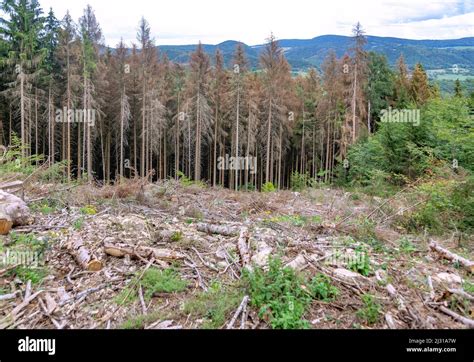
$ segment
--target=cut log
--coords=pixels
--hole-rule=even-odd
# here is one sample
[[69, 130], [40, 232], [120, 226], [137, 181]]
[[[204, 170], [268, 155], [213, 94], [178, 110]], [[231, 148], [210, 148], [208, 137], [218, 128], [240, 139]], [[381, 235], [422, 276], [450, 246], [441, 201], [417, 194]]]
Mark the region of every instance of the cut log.
[[235, 236], [239, 234], [239, 230], [238, 228], [227, 225], [217, 225], [211, 224], [199, 223], [197, 226], [197, 230], [208, 234], [217, 234], [225, 236]]
[[245, 227], [241, 229], [240, 234], [237, 245], [241, 259], [242, 264], [243, 268], [249, 269], [250, 270], [252, 269], [250, 264], [251, 260], [251, 257], [249, 249], [247, 244], [248, 242], [249, 235], [248, 233], [248, 229]]
[[470, 273], [474, 273], [474, 262], [467, 259], [458, 255], [453, 253], [437, 244], [435, 241], [431, 241], [429, 245], [431, 249], [439, 254], [444, 258], [460, 265]]
[[3, 220], [2, 224], [4, 228], [8, 228], [9, 223], [11, 222], [13, 226], [21, 226], [29, 224], [31, 221], [30, 211], [28, 207], [24, 201], [18, 197], [4, 191], [0, 190], [0, 221]]
[[9, 216], [5, 214], [0, 210], [0, 235], [8, 235], [13, 226], [13, 222]]
[[69, 251], [74, 257], [77, 262], [83, 269], [88, 271], [95, 272], [102, 270], [103, 267], [102, 262], [92, 257], [90, 252], [84, 245], [83, 240], [79, 237], [75, 235], [69, 245]]
[[155, 259], [172, 261], [185, 259], [185, 255], [180, 253], [173, 250], [165, 249], [158, 249], [149, 247], [141, 246], [135, 247], [131, 245], [125, 244], [114, 244], [106, 242], [104, 244], [104, 249], [105, 253], [109, 255], [114, 257], [121, 258], [127, 255], [134, 257], [145, 258], [154, 257]]

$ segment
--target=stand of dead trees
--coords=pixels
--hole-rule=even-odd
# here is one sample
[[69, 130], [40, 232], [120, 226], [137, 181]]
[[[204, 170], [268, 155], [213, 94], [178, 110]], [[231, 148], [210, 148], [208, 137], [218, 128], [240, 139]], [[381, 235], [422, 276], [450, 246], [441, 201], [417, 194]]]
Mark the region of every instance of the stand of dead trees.
[[[106, 183], [126, 177], [142, 176], [153, 180], [184, 177], [236, 189], [260, 189], [263, 184], [271, 182], [278, 188], [289, 188], [292, 173], [296, 171], [327, 182], [333, 179], [337, 166], [346, 158], [348, 147], [372, 131], [376, 123], [371, 117], [371, 103], [368, 92], [371, 75], [364, 31], [359, 23], [354, 28], [353, 44], [340, 60], [330, 50], [320, 72], [312, 68], [305, 74], [294, 75], [273, 33], [262, 51], [257, 69], [251, 67], [247, 59], [244, 45], [236, 42], [235, 55], [226, 61], [220, 50], [213, 57], [207, 54], [203, 45], [199, 44], [186, 67], [170, 61], [155, 44], [150, 27], [145, 19], [140, 20], [136, 44], [126, 44], [121, 40], [114, 50], [105, 47], [100, 26], [92, 8], [88, 6], [77, 24], [68, 14], [59, 22], [51, 9], [45, 17], [36, 1], [4, 1], [3, 9], [9, 18], [0, 26], [0, 60], [1, 69], [0, 144], [12, 146], [18, 139], [23, 158], [34, 154], [47, 156], [51, 165], [59, 164], [65, 179], [81, 178], [102, 180]], [[398, 91], [417, 89], [417, 98], [424, 98], [426, 80], [420, 72], [413, 86], [401, 59]], [[257, 158], [257, 170], [219, 169], [219, 159], [227, 156], [237, 158]], [[21, 42], [23, 38], [31, 39], [31, 43]], [[406, 94], [395, 94], [400, 99]]]

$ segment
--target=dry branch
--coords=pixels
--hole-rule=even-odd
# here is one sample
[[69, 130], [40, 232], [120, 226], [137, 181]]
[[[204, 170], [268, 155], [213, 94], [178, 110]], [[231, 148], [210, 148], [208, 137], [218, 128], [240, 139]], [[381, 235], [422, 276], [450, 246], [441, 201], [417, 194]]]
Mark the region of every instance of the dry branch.
[[462, 316], [443, 306], [439, 306], [439, 309], [444, 313], [450, 316], [457, 321], [464, 324], [469, 327], [469, 328], [474, 329], [474, 320], [467, 318]]
[[458, 255], [453, 253], [437, 244], [435, 241], [431, 241], [429, 245], [431, 249], [439, 254], [444, 258], [453, 262], [453, 263], [457, 263], [461, 265], [468, 271], [471, 273], [474, 273], [474, 262], [467, 259]]
[[185, 259], [185, 255], [175, 251], [168, 249], [159, 249], [148, 247], [143, 246], [133, 247], [132, 245], [124, 244], [114, 244], [106, 242], [104, 245], [104, 250], [106, 254], [119, 258], [129, 255], [133, 257], [144, 258], [154, 257], [155, 259], [166, 260], [172, 261]]
[[227, 329], [232, 329], [237, 319], [241, 312], [246, 313], [244, 312], [243, 312], [246, 307], [248, 302], [249, 302], [249, 296], [245, 296], [242, 301], [240, 305], [233, 316], [233, 317], [229, 323], [227, 325]]

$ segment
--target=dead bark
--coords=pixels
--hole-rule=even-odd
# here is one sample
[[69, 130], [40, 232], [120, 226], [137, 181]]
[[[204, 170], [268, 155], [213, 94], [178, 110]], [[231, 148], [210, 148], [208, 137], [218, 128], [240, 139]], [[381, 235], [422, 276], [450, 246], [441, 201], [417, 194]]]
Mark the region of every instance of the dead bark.
[[84, 245], [83, 241], [80, 237], [76, 237], [69, 243], [69, 251], [74, 257], [78, 264], [85, 270], [95, 272], [100, 271], [103, 267], [102, 262], [92, 257], [90, 252]]
[[239, 230], [236, 228], [231, 226], [221, 225], [216, 225], [210, 224], [200, 223], [196, 226], [198, 231], [210, 234], [217, 234], [225, 236], [235, 236], [239, 234]]
[[457, 263], [464, 267], [468, 272], [473, 273], [474, 273], [474, 262], [455, 254], [444, 248], [443, 248], [434, 241], [432, 240], [429, 245], [431, 249], [439, 254], [444, 258], [453, 262], [453, 263]]
[[241, 313], [245, 313], [244, 310], [246, 307], [250, 299], [249, 296], [245, 296], [242, 301], [240, 305], [233, 316], [233, 317], [229, 323], [227, 325], [227, 329], [233, 329], [233, 327], [238, 317]]
[[30, 220], [30, 212], [28, 207], [25, 202], [18, 197], [4, 191], [0, 190], [0, 234], [7, 234], [13, 226], [20, 226], [29, 224]]
[[134, 247], [134, 246], [126, 244], [114, 244], [106, 242], [104, 245], [104, 249], [105, 253], [114, 257], [121, 258], [125, 256], [125, 255], [129, 255], [133, 257], [144, 258], [154, 257], [155, 259], [172, 261], [177, 260], [185, 259], [185, 255], [175, 251], [168, 249], [158, 249], [149, 247], [141, 246]]
[[249, 237], [248, 233], [248, 229], [245, 227], [241, 229], [240, 234], [237, 245], [241, 259], [242, 264], [243, 268], [251, 269], [250, 260], [251, 262], [251, 257], [249, 249], [247, 244]]

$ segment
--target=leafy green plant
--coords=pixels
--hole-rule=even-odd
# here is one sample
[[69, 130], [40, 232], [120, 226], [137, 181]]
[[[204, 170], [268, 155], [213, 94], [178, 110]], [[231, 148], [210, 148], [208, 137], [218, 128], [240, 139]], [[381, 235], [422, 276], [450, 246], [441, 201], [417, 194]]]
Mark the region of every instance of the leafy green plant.
[[293, 191], [301, 192], [302, 191], [307, 188], [309, 181], [310, 178], [308, 173], [302, 174], [296, 171], [295, 171], [291, 174], [290, 181], [291, 187]]
[[349, 269], [360, 274], [364, 276], [369, 276], [371, 272], [370, 258], [367, 252], [362, 248], [358, 248], [356, 251], [355, 256], [349, 263], [348, 265]]
[[178, 171], [177, 174], [178, 177], [180, 182], [183, 186], [189, 186], [193, 184], [193, 181], [186, 176], [182, 171]]
[[74, 230], [78, 230], [82, 229], [83, 226], [85, 222], [85, 218], [82, 216], [81, 216], [74, 221], [72, 227], [73, 225]]
[[418, 251], [418, 250], [416, 247], [408, 238], [405, 237], [399, 240], [400, 245], [400, 249], [402, 253], [407, 254], [411, 254]]
[[31, 251], [36, 252], [39, 254], [43, 254], [48, 247], [48, 239], [38, 239], [35, 234], [31, 233], [24, 234], [20, 233], [12, 232], [10, 235], [10, 242], [13, 247], [18, 247], [25, 248]]
[[274, 192], [277, 190], [272, 182], [268, 182], [264, 184], [263, 183], [261, 190], [264, 193], [269, 193]]
[[24, 283], [31, 281], [32, 284], [39, 284], [48, 274], [46, 269], [42, 268], [32, 268], [24, 266], [19, 266], [9, 271], [8, 275], [17, 277]]
[[97, 210], [94, 206], [89, 205], [82, 207], [80, 210], [81, 214], [88, 216], [92, 216], [97, 214]]
[[309, 288], [311, 293], [314, 298], [320, 300], [328, 302], [335, 299], [339, 293], [339, 289], [331, 284], [331, 279], [327, 276], [323, 274], [318, 274], [313, 278], [309, 284]]
[[252, 272], [244, 271], [244, 281], [246, 282], [252, 305], [258, 308], [260, 317], [269, 322], [273, 329], [295, 329], [308, 328], [309, 324], [303, 317], [305, 311], [311, 300], [311, 296], [307, 291], [302, 288], [304, 281], [292, 268], [283, 268], [280, 259], [272, 258], [269, 261], [269, 268], [267, 272], [260, 268], [255, 268]]
[[465, 290], [467, 293], [474, 294], [474, 283], [468, 282], [470, 281], [465, 281], [463, 285], [464, 292]]
[[370, 325], [377, 323], [380, 317], [381, 310], [381, 306], [376, 300], [374, 296], [370, 294], [365, 294], [362, 296], [363, 308], [359, 309], [356, 314], [358, 318]]

